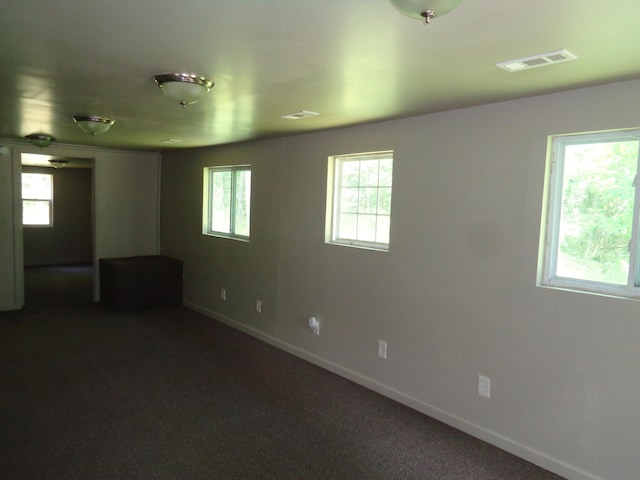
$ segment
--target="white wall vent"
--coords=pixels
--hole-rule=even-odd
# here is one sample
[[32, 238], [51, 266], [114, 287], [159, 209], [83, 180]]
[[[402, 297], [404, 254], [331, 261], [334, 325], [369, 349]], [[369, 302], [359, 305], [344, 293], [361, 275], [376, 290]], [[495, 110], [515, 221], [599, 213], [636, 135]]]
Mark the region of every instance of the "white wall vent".
[[507, 61], [498, 63], [497, 62], [496, 66], [510, 72], [522, 71], [527, 69], [549, 65], [568, 61], [577, 59], [577, 57], [573, 54], [564, 49], [554, 51]]
[[296, 120], [310, 117], [319, 115], [319, 113], [310, 111], [303, 110], [301, 111], [283, 115], [280, 117], [284, 119]]

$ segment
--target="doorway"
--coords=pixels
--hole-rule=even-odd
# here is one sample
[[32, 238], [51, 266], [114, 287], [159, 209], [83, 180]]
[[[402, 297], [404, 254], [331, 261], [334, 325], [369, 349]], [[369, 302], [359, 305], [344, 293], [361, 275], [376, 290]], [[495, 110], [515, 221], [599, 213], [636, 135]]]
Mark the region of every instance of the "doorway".
[[[72, 158], [38, 154], [22, 153], [21, 158], [21, 177], [23, 184], [23, 227], [24, 303], [26, 307], [85, 303], [92, 302], [94, 289], [93, 202], [93, 159]], [[43, 192], [38, 190], [39, 182], [45, 185]], [[36, 192], [29, 194], [30, 188]]]

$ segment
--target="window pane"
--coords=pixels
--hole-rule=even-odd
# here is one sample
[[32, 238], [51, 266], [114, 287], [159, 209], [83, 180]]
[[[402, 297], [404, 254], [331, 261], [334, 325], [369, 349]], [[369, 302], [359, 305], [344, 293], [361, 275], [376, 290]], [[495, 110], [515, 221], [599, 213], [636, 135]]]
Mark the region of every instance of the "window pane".
[[392, 181], [393, 163], [392, 159], [385, 159], [380, 161], [379, 182], [379, 186], [385, 186], [392, 187]]
[[359, 177], [360, 161], [341, 161], [341, 186], [346, 187], [358, 186], [359, 182]]
[[628, 244], [631, 239], [635, 190], [633, 184], [636, 173], [638, 149], [638, 141], [622, 141], [618, 142], [567, 145], [565, 149], [561, 212], [557, 256], [556, 275], [562, 277], [621, 285], [627, 285], [629, 266]]
[[235, 173], [235, 197], [234, 220], [234, 233], [237, 235], [246, 236], [248, 237], [250, 233], [250, 205], [251, 183], [251, 173], [247, 170], [237, 170]]
[[358, 212], [362, 214], [365, 213], [370, 214], [374, 214], [377, 212], [378, 200], [378, 190], [376, 187], [372, 188], [368, 187], [368, 188], [360, 188], [359, 207]]
[[40, 200], [23, 200], [23, 225], [50, 225], [50, 208], [51, 204], [48, 200], [44, 201]]
[[378, 189], [378, 214], [390, 215], [391, 211], [391, 188], [385, 188], [387, 187]]
[[27, 173], [23, 173], [21, 177], [22, 179], [22, 198], [27, 199], [52, 200], [52, 174]]
[[231, 171], [212, 171], [211, 205], [210, 209], [211, 221], [210, 230], [218, 232], [227, 233], [231, 232]]
[[355, 214], [341, 214], [339, 218], [338, 233], [335, 238], [346, 239], [356, 239], [357, 233], [357, 228], [358, 216]]
[[360, 167], [360, 178], [359, 183], [360, 187], [371, 186], [378, 186], [378, 160], [362, 160]]
[[376, 242], [376, 215], [358, 215], [358, 225], [357, 240], [368, 242]]
[[376, 237], [375, 241], [380, 243], [384, 243], [389, 244], [390, 220], [390, 216], [378, 216], [377, 219], [376, 233]]
[[340, 204], [339, 208], [340, 212], [345, 213], [358, 213], [358, 188], [342, 188], [340, 196]]

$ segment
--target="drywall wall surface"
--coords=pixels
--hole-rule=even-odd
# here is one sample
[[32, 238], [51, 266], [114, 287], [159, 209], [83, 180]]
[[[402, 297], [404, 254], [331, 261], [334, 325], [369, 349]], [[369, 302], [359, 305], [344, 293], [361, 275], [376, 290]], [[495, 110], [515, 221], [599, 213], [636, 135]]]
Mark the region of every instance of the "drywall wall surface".
[[109, 258], [159, 254], [159, 237], [160, 159], [159, 154], [143, 152], [108, 152], [102, 152], [95, 157], [94, 171], [95, 209], [95, 258]]
[[[636, 447], [640, 442], [640, 417], [637, 406], [640, 395], [640, 302], [536, 287], [548, 135], [636, 127], [640, 125], [640, 82], [632, 81], [407, 119], [225, 147], [170, 153], [163, 157], [163, 250], [186, 260], [188, 304], [238, 326], [269, 334], [264, 338], [507, 449], [571, 479], [633, 479], [640, 468]], [[380, 252], [325, 244], [324, 235], [328, 155], [375, 151], [394, 150], [394, 165], [390, 252]], [[256, 251], [199, 236], [202, 168], [210, 160], [225, 162], [243, 158], [249, 152], [263, 167], [252, 172], [257, 189], [253, 195], [252, 237], [269, 239]], [[277, 309], [268, 328], [260, 327], [244, 303], [221, 303], [216, 297], [222, 285], [277, 295]], [[491, 378], [491, 399], [476, 394], [479, 373]], [[313, 335], [306, 323], [311, 314], [320, 320], [320, 336]], [[377, 357], [378, 339], [388, 342], [387, 359]]]
[[[275, 334], [275, 317], [277, 309], [277, 292], [280, 236], [287, 227], [280, 224], [281, 179], [282, 145], [280, 139], [210, 149], [177, 150], [164, 153], [162, 168], [162, 233], [161, 252], [166, 255], [184, 260], [184, 299], [218, 315], [226, 315], [252, 328], [270, 334]], [[251, 164], [251, 188], [252, 194], [250, 240], [244, 241], [202, 234], [203, 210], [203, 177], [205, 167]], [[256, 300], [261, 301], [261, 312], [256, 311]], [[225, 300], [221, 294], [221, 289], [225, 289]]]
[[16, 237], [15, 233], [16, 221], [14, 207], [17, 193], [14, 188], [14, 177], [20, 176], [16, 171], [16, 167], [19, 171], [19, 164], [13, 161], [11, 153], [11, 147], [0, 142], [0, 311], [18, 309], [14, 278], [15, 272]]

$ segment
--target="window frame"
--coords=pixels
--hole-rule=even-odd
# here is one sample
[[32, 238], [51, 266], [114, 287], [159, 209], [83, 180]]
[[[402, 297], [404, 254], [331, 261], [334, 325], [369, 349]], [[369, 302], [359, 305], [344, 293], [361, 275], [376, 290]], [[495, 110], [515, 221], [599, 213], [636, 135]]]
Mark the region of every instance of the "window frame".
[[[325, 233], [325, 242], [329, 244], [343, 246], [387, 252], [390, 250], [392, 197], [393, 193], [393, 170], [394, 150], [384, 150], [380, 151], [335, 155], [328, 157], [327, 190], [327, 199]], [[356, 213], [356, 215], [375, 215], [377, 224], [378, 217], [388, 217], [389, 225], [388, 242], [381, 242], [362, 240], [345, 236], [341, 236], [339, 227], [340, 217], [340, 194], [343, 181], [341, 174], [341, 167], [345, 162], [352, 161], [383, 160], [388, 158], [391, 160], [391, 185], [380, 185], [379, 178], [375, 188], [389, 188], [390, 192], [389, 209], [389, 214], [380, 214], [377, 207], [375, 214], [364, 214]], [[358, 189], [371, 187], [363, 187], [358, 183]]]
[[[211, 166], [203, 168], [203, 207], [202, 230], [203, 235], [225, 238], [248, 242], [250, 241], [251, 223], [251, 192], [252, 188], [251, 167], [250, 163], [241, 165]], [[229, 232], [214, 230], [212, 226], [213, 198], [213, 191], [214, 173], [231, 172], [230, 183], [230, 192], [229, 211], [225, 213], [229, 214]], [[247, 226], [249, 233], [248, 235], [240, 234], [236, 232], [236, 222], [237, 196], [235, 180], [238, 172], [249, 172], [249, 178], [248, 221]]]
[[[541, 227], [540, 258], [542, 259], [537, 286], [622, 298], [640, 299], [640, 238], [639, 234], [640, 216], [640, 189], [638, 184], [640, 177], [640, 128], [562, 135], [549, 136], [548, 153], [548, 168], [545, 197], [546, 202]], [[558, 276], [557, 269], [561, 221], [562, 195], [565, 176], [564, 154], [567, 146], [626, 141], [639, 141], [635, 177], [633, 184], [635, 191], [633, 195], [634, 200], [631, 224], [631, 237], [628, 244], [629, 260], [626, 285], [590, 280]]]
[[[21, 187], [22, 223], [23, 228], [52, 228], [54, 225], [54, 180], [53, 174], [49, 173], [35, 172], [26, 171], [28, 172], [21, 172]], [[46, 199], [26, 197], [24, 195], [24, 189], [22, 186], [24, 182], [24, 175], [36, 175], [49, 177], [50, 187], [50, 198]], [[41, 223], [37, 224], [31, 223], [25, 223], [24, 218], [25, 206], [25, 202], [31, 202], [47, 204], [48, 208], [48, 223]]]

